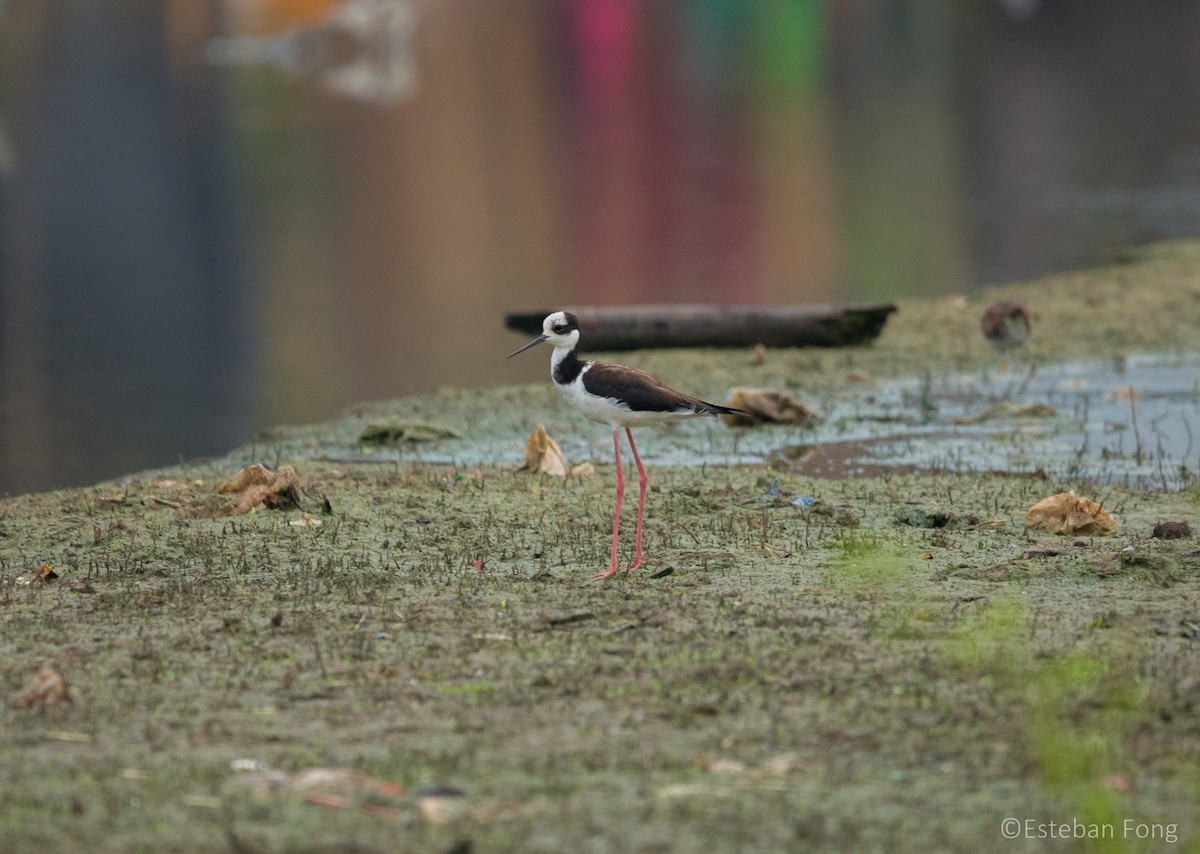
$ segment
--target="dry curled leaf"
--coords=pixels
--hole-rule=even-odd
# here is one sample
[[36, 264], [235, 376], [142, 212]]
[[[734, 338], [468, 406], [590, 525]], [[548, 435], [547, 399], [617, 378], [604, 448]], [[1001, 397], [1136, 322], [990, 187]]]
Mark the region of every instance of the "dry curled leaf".
[[809, 427], [824, 418], [819, 412], [785, 392], [779, 390], [755, 388], [736, 388], [731, 390], [730, 396], [724, 405], [731, 408], [742, 410], [746, 415], [721, 415], [729, 426], [750, 426], [765, 423], [786, 423]]
[[257, 508], [278, 509], [299, 509], [300, 490], [298, 478], [293, 467], [286, 465], [273, 472], [258, 463], [246, 467], [216, 489], [217, 493], [237, 496], [218, 511], [216, 515], [240, 515]]
[[555, 440], [549, 436], [542, 424], [538, 424], [526, 441], [526, 450], [524, 464], [517, 470], [534, 474], [546, 474], [565, 477], [569, 470], [561, 449]]
[[66, 681], [60, 673], [52, 667], [46, 666], [39, 670], [29, 687], [13, 696], [9, 701], [9, 707], [16, 709], [31, 708], [35, 706], [47, 706], [73, 703]]
[[37, 579], [43, 582], [50, 582], [60, 577], [59, 574], [47, 563], [35, 570], [35, 575]]
[[1118, 524], [1100, 505], [1088, 498], [1076, 495], [1074, 489], [1045, 498], [1038, 502], [1027, 512], [1024, 523], [1027, 528], [1039, 527], [1052, 533], [1067, 535], [1107, 535], [1117, 531]]

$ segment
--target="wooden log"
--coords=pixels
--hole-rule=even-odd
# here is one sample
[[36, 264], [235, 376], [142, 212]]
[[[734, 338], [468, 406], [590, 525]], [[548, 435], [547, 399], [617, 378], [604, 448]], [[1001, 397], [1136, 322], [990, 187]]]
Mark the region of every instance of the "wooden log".
[[[759, 343], [769, 347], [833, 347], [859, 345], [873, 340], [879, 335], [887, 318], [896, 308], [893, 304], [856, 305], [727, 306], [721, 305], [690, 304], [567, 308], [579, 318], [584, 350], [589, 352], [673, 347], [751, 347]], [[506, 328], [533, 336], [541, 333], [543, 320], [552, 310], [506, 314]]]

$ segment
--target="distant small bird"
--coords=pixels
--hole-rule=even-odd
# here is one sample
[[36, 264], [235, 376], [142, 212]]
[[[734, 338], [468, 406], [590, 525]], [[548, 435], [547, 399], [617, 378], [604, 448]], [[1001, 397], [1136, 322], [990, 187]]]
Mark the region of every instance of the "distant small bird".
[[1031, 317], [1029, 311], [1023, 304], [1013, 301], [1003, 301], [992, 304], [986, 309], [981, 318], [981, 331], [990, 344], [1005, 357], [1006, 368], [1009, 354], [1027, 343], [1031, 329]]
[[617, 475], [616, 504], [613, 526], [611, 559], [607, 570], [596, 574], [594, 578], [608, 578], [618, 571], [618, 538], [622, 501], [625, 487], [620, 452], [619, 428], [624, 427], [639, 473], [639, 492], [635, 558], [627, 570], [638, 569], [643, 563], [642, 536], [645, 497], [648, 478], [639, 456], [630, 428], [702, 416], [727, 414], [744, 415], [743, 411], [706, 402], [670, 388], [645, 372], [624, 366], [581, 360], [578, 355], [580, 328], [576, 316], [566, 311], [557, 311], [544, 318], [542, 334], [506, 357], [512, 357], [544, 342], [552, 343], [551, 376], [555, 386], [568, 402], [589, 419], [612, 426]]

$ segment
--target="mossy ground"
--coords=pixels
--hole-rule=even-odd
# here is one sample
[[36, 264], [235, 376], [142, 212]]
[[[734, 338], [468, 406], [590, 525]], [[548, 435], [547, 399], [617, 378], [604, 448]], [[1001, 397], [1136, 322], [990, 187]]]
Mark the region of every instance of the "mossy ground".
[[[47, 663], [69, 680], [75, 704], [0, 711], [0, 851], [449, 851], [577, 851], [871, 850], [1200, 850], [1200, 543], [1149, 539], [1156, 522], [1197, 519], [1200, 493], [1104, 490], [1104, 505], [1123, 525], [1117, 536], [1078, 540], [1029, 535], [1019, 523], [1031, 503], [1068, 485], [1010, 476], [910, 475], [845, 481], [800, 479], [765, 467], [651, 468], [646, 569], [598, 583], [589, 576], [606, 565], [614, 472], [597, 457], [599, 477], [561, 480], [517, 474], [511, 465], [458, 466], [408, 461], [331, 460], [327, 449], [358, 429], [328, 424], [260, 441], [299, 471], [315, 527], [294, 510], [215, 519], [213, 488], [252, 454], [0, 503], [0, 687], [10, 697]], [[1183, 245], [1156, 249], [1134, 265], [1062, 278], [1028, 293], [1042, 328], [1062, 323], [1062, 334], [1043, 336], [1046, 358], [1078, 357], [1081, 350], [1186, 346], [1186, 319], [1200, 313], [1200, 251]], [[876, 347], [845, 353], [770, 353], [759, 381], [832, 390], [850, 367], [878, 372], [962, 368], [989, 358], [962, 306], [942, 301], [903, 308]], [[260, 796], [238, 784], [238, 758], [284, 771], [345, 766], [406, 786], [399, 816], [325, 807], [284, 792]], [[507, 431], [518, 445], [540, 416], [541, 388], [446, 393], [377, 408], [450, 418], [468, 442], [473, 430]], [[689, 390], [746, 382], [731, 359], [655, 352], [637, 363], [674, 378], [696, 376]], [[1009, 817], [1036, 822], [1113, 824], [1110, 840], [1003, 839], [1000, 822]], [[418, 816], [417, 791], [440, 784], [465, 791], [458, 814], [443, 825]], [[1141, 288], [1168, 317], [1157, 334], [1140, 331], [1127, 291]], [[1126, 836], [1124, 821], [1173, 830], [1177, 843]], [[898, 522], [897, 511], [915, 506], [944, 525], [928, 529]], [[1054, 540], [1061, 554], [1026, 556], [1037, 540]], [[46, 562], [61, 576], [46, 584], [30, 578]], [[794, 493], [817, 499], [809, 511], [791, 504]], [[1060, 303], [1096, 295], [1088, 311]]]

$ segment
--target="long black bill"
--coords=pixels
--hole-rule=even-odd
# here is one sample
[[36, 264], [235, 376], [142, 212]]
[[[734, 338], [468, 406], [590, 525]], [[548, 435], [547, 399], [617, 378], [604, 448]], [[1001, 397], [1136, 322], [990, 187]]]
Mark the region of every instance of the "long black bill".
[[535, 346], [546, 341], [548, 336], [544, 334], [539, 336], [522, 347], [507, 356], [506, 358], [510, 358]]

